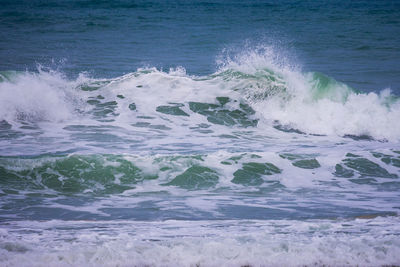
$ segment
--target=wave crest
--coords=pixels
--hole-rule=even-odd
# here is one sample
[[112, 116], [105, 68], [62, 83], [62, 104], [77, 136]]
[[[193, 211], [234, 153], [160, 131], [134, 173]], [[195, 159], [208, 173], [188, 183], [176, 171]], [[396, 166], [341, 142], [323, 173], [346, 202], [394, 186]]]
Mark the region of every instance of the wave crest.
[[400, 104], [397, 97], [391, 94], [388, 88], [377, 93], [373, 92], [367, 94], [358, 92], [347, 85], [321, 73], [315, 72], [302, 72], [295, 66], [287, 64], [287, 59], [279, 61], [274, 49], [266, 49], [262, 50], [247, 51], [231, 59], [227, 59], [219, 74], [234, 84], [233, 88], [242, 92], [265, 124], [258, 126], [263, 127], [277, 122], [288, 128], [296, 129], [303, 133], [329, 135], [366, 135], [377, 139], [400, 140], [400, 126], [396, 119], [400, 117]]
[[[118, 120], [122, 123], [131, 123], [135, 116], [160, 118], [158, 123], [167, 121], [170, 129], [185, 122], [221, 124], [228, 127], [256, 127], [261, 130], [268, 128], [288, 129], [298, 133], [341, 136], [368, 136], [373, 139], [397, 141], [400, 139], [400, 126], [397, 121], [400, 116], [400, 101], [387, 89], [380, 92], [360, 93], [343, 83], [318, 72], [302, 72], [294, 65], [287, 64], [288, 60], [279, 61], [279, 54], [271, 49], [262, 49], [243, 53], [231, 58], [227, 58], [218, 71], [208, 76], [190, 76], [182, 66], [167, 72], [153, 68], [139, 69], [135, 72], [111, 79], [91, 79], [82, 74], [76, 80], [68, 80], [57, 72], [39, 70], [38, 73], [2, 72], [0, 78], [0, 120], [11, 122], [26, 121], [30, 122], [45, 121], [59, 122], [75, 116], [77, 111], [87, 118], [105, 122]], [[204, 110], [194, 110], [190, 103], [199, 103]], [[255, 123], [241, 123], [248, 120]]]
[[46, 71], [39, 69], [38, 73], [28, 72], [0, 72], [0, 120], [5, 120], [9, 122], [29, 122], [50, 121], [55, 122], [67, 119], [71, 116], [74, 110], [73, 104], [77, 102], [79, 98], [76, 94], [73, 89], [78, 81], [69, 81], [63, 77], [60, 73], [53, 71]]

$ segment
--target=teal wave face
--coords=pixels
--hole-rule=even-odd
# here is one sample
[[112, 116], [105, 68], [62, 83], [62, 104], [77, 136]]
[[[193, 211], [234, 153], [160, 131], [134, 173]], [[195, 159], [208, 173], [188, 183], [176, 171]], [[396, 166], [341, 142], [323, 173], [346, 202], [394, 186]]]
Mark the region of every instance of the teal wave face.
[[[137, 184], [156, 179], [160, 186], [174, 186], [189, 190], [211, 189], [216, 187], [222, 174], [218, 167], [204, 166], [204, 156], [174, 156], [154, 157], [146, 160], [146, 165], [151, 164], [150, 170], [138, 167], [144, 159], [136, 158], [137, 164], [135, 163], [135, 159], [128, 160], [129, 156], [105, 155], [72, 155], [66, 156], [23, 158], [13, 157], [9, 158], [5, 157], [0, 159], [1, 182], [5, 188], [16, 190], [50, 190], [64, 194], [92, 194], [96, 195], [117, 194], [135, 188]], [[232, 177], [232, 183], [248, 186], [260, 186], [263, 182], [262, 176], [278, 174], [282, 171], [271, 163], [259, 163], [251, 162], [244, 162], [242, 168], [237, 170]], [[243, 172], [253, 175], [257, 182], [249, 182], [243, 181]], [[226, 160], [221, 161], [220, 167], [226, 166], [230, 160], [236, 157], [232, 157]], [[238, 159], [243, 160], [243, 155], [239, 155]]]
[[62, 193], [90, 193], [101, 194], [120, 193], [133, 187], [137, 183], [146, 179], [154, 179], [156, 177], [143, 174], [141, 170], [129, 161], [117, 156], [70, 156], [66, 157], [47, 158], [32, 160], [23, 160], [26, 169], [20, 170], [7, 169], [7, 165], [1, 168], [1, 176], [3, 185], [7, 186], [11, 183], [17, 187], [13, 189], [27, 190], [28, 188], [37, 189], [50, 189]]
[[397, 163], [400, 159], [396, 151], [378, 151], [350, 153], [338, 156], [336, 151], [320, 154], [279, 152], [233, 153], [219, 152], [208, 154], [186, 155], [160, 155], [146, 156], [101, 154], [93, 155], [74, 154], [68, 155], [46, 155], [31, 157], [0, 157], [0, 195], [3, 201], [0, 211], [0, 217], [64, 219], [85, 219], [106, 220], [123, 219], [152, 220], [179, 219], [202, 219], [211, 217], [217, 219], [294, 219], [317, 218], [352, 218], [359, 216], [393, 215], [396, 211], [391, 199], [396, 196], [400, 185], [399, 179], [400, 169]]
[[[334, 169], [333, 176], [358, 179], [371, 178], [376, 182], [381, 178], [392, 179], [398, 179], [397, 171], [393, 172], [399, 165], [400, 158], [395, 154], [390, 155], [372, 151], [371, 160], [348, 152], [345, 158], [331, 166], [323, 165], [317, 158], [321, 156], [317, 154], [305, 154], [283, 153], [273, 156], [273, 161], [279, 163], [272, 163], [263, 155], [244, 153], [240, 154], [226, 155], [160, 156], [145, 157], [122, 155], [93, 155], [43, 156], [30, 158], [10, 157], [0, 157], [1, 184], [6, 188], [17, 190], [44, 190], [48, 189], [64, 194], [119, 194], [127, 190], [134, 189], [139, 184], [143, 185], [147, 183], [160, 185], [159, 190], [165, 190], [164, 186], [173, 186], [189, 190], [195, 190], [212, 189], [230, 184], [231, 188], [236, 189], [236, 185], [261, 187], [267, 186], [270, 181], [279, 182], [280, 178], [285, 172], [297, 169], [302, 169], [307, 172], [318, 172], [319, 170]], [[377, 163], [373, 158], [380, 159], [382, 163]]]
[[19, 76], [17, 75], [22, 75], [23, 73], [24, 72], [12, 71], [0, 71], [0, 82], [9, 82], [13, 80], [15, 78]]
[[355, 93], [353, 89], [342, 83], [337, 81], [336, 80], [321, 73], [315, 72], [305, 75], [310, 77], [312, 100], [317, 101], [323, 99], [328, 99], [334, 101], [340, 102], [341, 103], [345, 103], [350, 95]]

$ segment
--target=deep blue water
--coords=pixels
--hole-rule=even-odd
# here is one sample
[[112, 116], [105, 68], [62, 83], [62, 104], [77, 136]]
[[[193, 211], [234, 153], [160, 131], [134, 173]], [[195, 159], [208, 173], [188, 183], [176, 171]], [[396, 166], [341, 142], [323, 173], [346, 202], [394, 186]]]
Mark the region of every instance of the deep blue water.
[[96, 77], [114, 77], [134, 71], [139, 67], [152, 66], [165, 69], [182, 65], [190, 74], [212, 74], [217, 68], [216, 59], [226, 51], [230, 52], [240, 50], [245, 46], [271, 45], [276, 47], [304, 70], [321, 72], [363, 91], [379, 90], [389, 87], [398, 93], [400, 81], [400, 50], [400, 1], [199, 1], [130, 1], [126, 0], [108, 1], [39, 1], [8, 1], [2, 0], [0, 12], [0, 70], [33, 70], [39, 64], [59, 69], [72, 76], [84, 71], [89, 72]]

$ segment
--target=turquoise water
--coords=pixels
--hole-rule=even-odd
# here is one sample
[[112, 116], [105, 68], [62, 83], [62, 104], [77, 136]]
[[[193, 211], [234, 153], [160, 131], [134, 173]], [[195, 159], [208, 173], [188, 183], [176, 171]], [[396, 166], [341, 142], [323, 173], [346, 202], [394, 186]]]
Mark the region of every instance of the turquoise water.
[[400, 134], [399, 70], [400, 7], [397, 1], [231, 1], [227, 2], [163, 1], [2, 1], [0, 23], [0, 266], [202, 266], [379, 266], [399, 264]]

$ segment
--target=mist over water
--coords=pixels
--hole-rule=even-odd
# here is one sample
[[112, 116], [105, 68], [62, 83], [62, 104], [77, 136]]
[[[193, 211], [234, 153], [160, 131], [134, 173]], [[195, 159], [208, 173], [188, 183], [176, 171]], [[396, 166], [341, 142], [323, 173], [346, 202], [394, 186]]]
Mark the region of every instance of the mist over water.
[[302, 266], [306, 265], [351, 266], [383, 266], [399, 264], [399, 233], [400, 117], [398, 51], [399, 7], [396, 2], [332, 2], [318, 1], [297, 3], [290, 1], [200, 2], [58, 1], [48, 2], [36, 1], [28, 2], [5, 2], [1, 14], [0, 63], [0, 266], [71, 266]]

